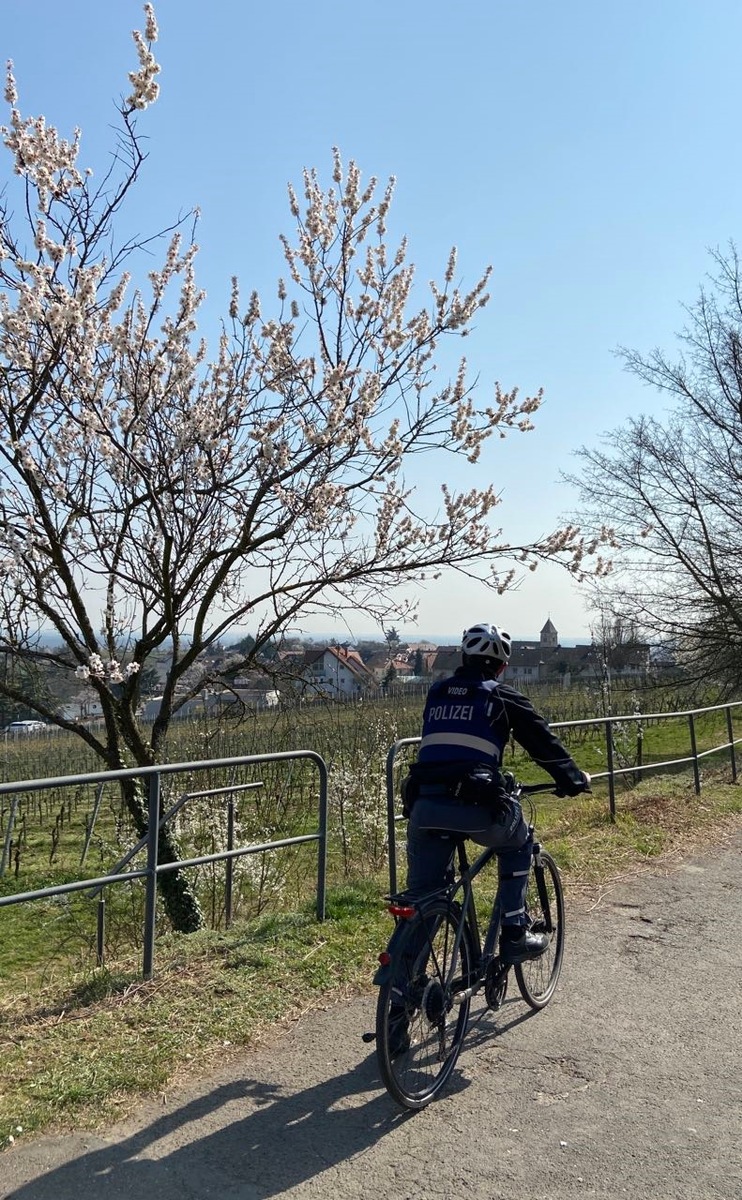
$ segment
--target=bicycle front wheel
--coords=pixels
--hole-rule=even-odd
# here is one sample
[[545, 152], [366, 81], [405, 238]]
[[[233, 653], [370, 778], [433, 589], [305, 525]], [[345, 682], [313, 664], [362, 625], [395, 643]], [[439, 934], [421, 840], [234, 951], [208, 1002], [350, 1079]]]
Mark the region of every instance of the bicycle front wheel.
[[564, 901], [561, 880], [556, 864], [549, 854], [542, 851], [539, 856], [540, 862], [534, 861], [529, 880], [526, 898], [526, 911], [528, 919], [528, 928], [535, 933], [547, 933], [550, 939], [549, 946], [539, 957], [515, 966], [516, 979], [523, 999], [534, 1009], [542, 1009], [549, 1002], [556, 988], [561, 968], [564, 950]]
[[383, 1081], [392, 1097], [404, 1107], [417, 1110], [426, 1106], [443, 1087], [451, 1074], [461, 1049], [469, 1014], [470, 998], [462, 996], [472, 977], [473, 957], [471, 938], [459, 904], [433, 899], [397, 930], [390, 947], [392, 958], [390, 979], [381, 986], [377, 1005], [376, 1032], [377, 1057]]

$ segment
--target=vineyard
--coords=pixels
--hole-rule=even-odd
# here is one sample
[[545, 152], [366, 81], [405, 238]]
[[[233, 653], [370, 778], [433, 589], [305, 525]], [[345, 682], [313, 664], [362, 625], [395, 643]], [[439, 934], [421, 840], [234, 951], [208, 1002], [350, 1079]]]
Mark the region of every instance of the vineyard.
[[[249, 713], [238, 723], [186, 720], [172, 726], [166, 761], [181, 763], [308, 749], [322, 755], [329, 768], [328, 880], [330, 887], [365, 880], [383, 890], [387, 860], [386, 759], [393, 742], [418, 735], [423, 698], [401, 694], [374, 701], [309, 706]], [[136, 841], [117, 784], [109, 783], [57, 787], [0, 797], [0, 850], [3, 856], [0, 894], [7, 895], [108, 874], [131, 850]], [[173, 819], [184, 858], [215, 854], [229, 845], [255, 845], [317, 831], [317, 772], [307, 759], [204, 769], [163, 777], [162, 811], [179, 806]], [[317, 877], [316, 846], [308, 844], [243, 857], [235, 862], [228, 898], [224, 862], [190, 868], [207, 924], [222, 930], [230, 917], [243, 921], [271, 911], [298, 911], [312, 903]], [[90, 963], [95, 938], [97, 893], [76, 893], [1, 910], [0, 975], [47, 968], [55, 961]], [[639, 766], [689, 755], [688, 718], [667, 716], [700, 704], [677, 690], [641, 694], [634, 690], [611, 695], [612, 735], [610, 748], [619, 798], [637, 781]], [[99, 771], [100, 765], [82, 743], [66, 733], [6, 738], [0, 746], [2, 781], [67, 776]], [[106, 890], [105, 959], [137, 951], [142, 935], [143, 887], [139, 880]], [[598, 692], [532, 692], [532, 700], [554, 723], [591, 721], [606, 715], [606, 697]], [[583, 724], [562, 729], [560, 734], [581, 767], [600, 777], [607, 769], [608, 746], [601, 724]], [[722, 710], [696, 716], [693, 730], [699, 754], [728, 742], [727, 712]], [[526, 779], [538, 779], [538, 771], [512, 746], [507, 751], [505, 766]], [[540, 818], [542, 832], [559, 831], [559, 801], [545, 802]], [[592, 800], [597, 820], [607, 820], [606, 784], [599, 779]], [[731, 709], [734, 737], [741, 736], [742, 710]], [[402, 751], [394, 768], [399, 778], [409, 758]], [[719, 752], [718, 761], [730, 762], [729, 749]]]

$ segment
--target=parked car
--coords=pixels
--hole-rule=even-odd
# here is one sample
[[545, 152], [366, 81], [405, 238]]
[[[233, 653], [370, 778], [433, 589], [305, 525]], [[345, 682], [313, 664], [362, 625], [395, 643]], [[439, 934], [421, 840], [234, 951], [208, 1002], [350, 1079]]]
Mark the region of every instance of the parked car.
[[37, 720], [21, 720], [12, 722], [3, 729], [3, 733], [15, 735], [32, 734], [45, 731], [48, 727], [44, 722]]

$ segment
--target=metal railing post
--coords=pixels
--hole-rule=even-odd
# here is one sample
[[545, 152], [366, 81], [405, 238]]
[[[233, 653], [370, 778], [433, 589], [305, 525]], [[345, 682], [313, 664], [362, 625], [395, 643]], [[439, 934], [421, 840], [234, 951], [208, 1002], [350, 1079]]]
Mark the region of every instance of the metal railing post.
[[608, 773], [609, 802], [610, 820], [615, 823], [616, 811], [614, 767], [613, 750], [612, 723], [610, 719], [605, 721], [605, 727]]
[[317, 919], [321, 922], [325, 920], [326, 912], [326, 882], [327, 860], [328, 810], [328, 773], [324, 759], [319, 756], [314, 756], [320, 776], [319, 813], [318, 861], [317, 897], [316, 906]]
[[156, 914], [158, 852], [160, 805], [160, 772], [149, 775], [148, 786], [148, 815], [146, 883], [143, 946], [143, 976], [145, 980], [152, 979], [153, 972]]
[[105, 961], [105, 909], [106, 905], [103, 893], [98, 898], [97, 911], [96, 936], [96, 962], [97, 966], [102, 967]]
[[93, 810], [88, 822], [86, 822], [86, 832], [84, 845], [80, 861], [80, 866], [84, 865], [89, 849], [100, 808], [105, 785], [104, 783], [100, 783], [97, 789]]
[[731, 710], [731, 706], [726, 706], [726, 719], [729, 743], [732, 777], [732, 781], [736, 783], [737, 777], [736, 759], [734, 741], [734, 734]]
[[698, 757], [694, 718], [691, 712], [688, 717], [691, 748], [691, 753], [693, 761], [693, 767], [695, 791], [696, 795], [700, 795], [701, 791], [700, 774], [699, 770]]
[[397, 748], [397, 742], [388, 751], [386, 762], [387, 817], [387, 837], [389, 861], [390, 892], [395, 893], [397, 889], [396, 832], [394, 806], [394, 766]]
[[[225, 925], [228, 929], [232, 923], [233, 907], [233, 883], [234, 861], [230, 856], [226, 861], [225, 898]], [[234, 800], [231, 796], [228, 801], [227, 822], [227, 849], [231, 852], [234, 848], [234, 821], [235, 815]]]

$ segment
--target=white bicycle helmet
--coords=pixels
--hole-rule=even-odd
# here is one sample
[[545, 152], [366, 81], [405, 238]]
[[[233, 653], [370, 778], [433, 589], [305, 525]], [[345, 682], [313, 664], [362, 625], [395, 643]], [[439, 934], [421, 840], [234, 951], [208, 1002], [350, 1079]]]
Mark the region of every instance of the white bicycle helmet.
[[494, 625], [480, 623], [464, 631], [462, 642], [462, 654], [468, 658], [476, 658], [491, 659], [503, 663], [508, 663], [512, 649], [512, 641], [510, 635]]

